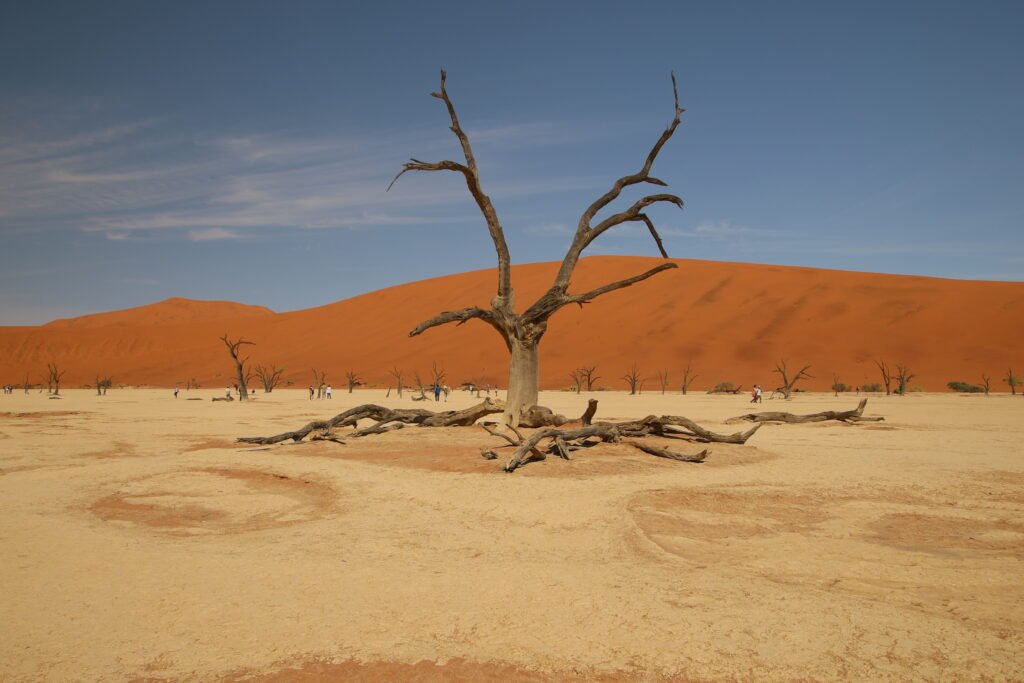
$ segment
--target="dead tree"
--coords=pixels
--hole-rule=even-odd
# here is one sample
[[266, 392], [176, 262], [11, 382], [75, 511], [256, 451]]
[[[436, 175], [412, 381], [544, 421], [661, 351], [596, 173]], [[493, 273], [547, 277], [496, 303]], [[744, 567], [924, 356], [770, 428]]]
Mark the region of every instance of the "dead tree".
[[597, 367], [595, 364], [595, 366], [579, 368], [586, 386], [586, 390], [591, 393], [594, 389], [594, 384], [601, 378], [595, 374]]
[[108, 377], [102, 378], [98, 375], [95, 376], [95, 386], [98, 396], [105, 396], [108, 390], [112, 385], [112, 379]]
[[324, 393], [323, 389], [326, 384], [326, 372], [325, 370], [313, 368], [312, 372], [314, 380], [314, 385], [316, 388], [316, 395], [317, 399], [321, 399]]
[[244, 401], [248, 400], [247, 381], [251, 376], [251, 372], [247, 372], [246, 364], [250, 358], [239, 359], [239, 349], [244, 345], [255, 345], [255, 342], [247, 341], [240, 337], [237, 341], [230, 340], [225, 332], [221, 339], [228, 349], [236, 368], [238, 385], [239, 400]]
[[280, 385], [284, 368], [274, 367], [272, 364], [269, 368], [258, 364], [255, 368], [255, 374], [260, 380], [263, 386], [265, 393], [272, 393], [273, 389]]
[[[503, 469], [510, 472], [533, 460], [547, 457], [538, 447], [543, 440], [550, 439], [553, 452], [568, 460], [570, 452], [586, 446], [589, 439], [623, 443], [655, 456], [685, 462], [702, 462], [710, 452], [706, 449], [691, 455], [635, 440], [650, 437], [709, 443], [744, 444], [762, 425], [755, 425], [747, 431], [730, 434], [718, 434], [704, 428], [685, 417], [675, 416], [649, 416], [643, 419], [618, 423], [592, 422], [598, 402], [591, 398], [585, 411], [578, 421], [580, 429], [562, 429], [543, 427], [527, 438], [513, 425], [507, 433], [495, 431], [485, 423], [481, 425], [488, 433], [505, 441], [515, 452]], [[237, 440], [243, 443], [270, 445], [288, 441], [299, 442], [306, 438], [346, 444], [345, 438], [332, 430], [351, 426], [354, 431], [345, 436], [355, 438], [392, 431], [410, 425], [426, 427], [460, 427], [473, 425], [483, 417], [506, 411], [504, 402], [488, 398], [481, 403], [460, 411], [433, 412], [421, 409], [394, 409], [372, 404], [362, 405], [345, 411], [328, 420], [313, 421], [296, 430], [265, 437], [242, 437]], [[498, 457], [494, 450], [485, 450], [483, 455], [489, 459]], [[371, 425], [359, 428], [360, 420], [371, 420]], [[558, 415], [561, 424], [569, 421]]]
[[674, 114], [671, 122], [652, 147], [642, 167], [636, 172], [619, 178], [610, 189], [588, 206], [581, 215], [571, 243], [551, 286], [543, 295], [521, 313], [517, 313], [512, 284], [510, 254], [497, 211], [484, 191], [469, 138], [461, 126], [454, 106], [446, 90], [446, 72], [441, 70], [440, 91], [431, 94], [446, 105], [451, 124], [450, 129], [461, 145], [464, 162], [450, 161], [426, 162], [414, 158], [404, 164], [388, 189], [404, 174], [411, 171], [449, 171], [461, 174], [486, 223], [489, 234], [496, 250], [498, 265], [497, 291], [488, 308], [473, 306], [453, 311], [446, 311], [417, 325], [409, 334], [416, 336], [431, 328], [449, 323], [461, 324], [471, 320], [479, 320], [491, 326], [505, 342], [511, 357], [506, 411], [502, 421], [507, 425], [518, 426], [521, 415], [537, 404], [539, 387], [538, 346], [547, 329], [548, 319], [566, 305], [584, 305], [605, 294], [633, 285], [666, 270], [678, 267], [675, 263], [667, 262], [644, 273], [577, 294], [569, 293], [572, 274], [584, 250], [597, 238], [612, 228], [629, 223], [643, 223], [648, 229], [663, 257], [668, 257], [654, 224], [644, 211], [647, 207], [664, 203], [682, 207], [683, 201], [674, 194], [650, 194], [639, 199], [626, 209], [609, 215], [595, 223], [597, 214], [614, 202], [626, 188], [643, 183], [666, 187], [665, 182], [651, 175], [651, 169], [659, 153], [679, 125], [683, 109], [679, 106], [676, 80], [673, 73]]
[[581, 369], [578, 368], [573, 370], [568, 374], [573, 382], [573, 389], [575, 393], [580, 394], [581, 392], [584, 377]]
[[437, 387], [441, 387], [443, 388], [446, 375], [446, 371], [443, 367], [439, 367], [435, 360], [432, 364], [432, 386]]
[[1012, 396], [1016, 394], [1016, 387], [1021, 383], [1019, 379], [1014, 375], [1014, 371], [1010, 368], [1007, 373], [1007, 375], [1004, 380], [1010, 387]]
[[662, 395], [664, 395], [667, 387], [669, 383], [669, 376], [667, 370], [659, 371], [658, 376]]
[[651, 455], [686, 462], [703, 462], [710, 452], [706, 449], [690, 456], [633, 439], [652, 436], [708, 443], [743, 444], [758, 431], [761, 425], [755, 425], [749, 430], [726, 435], [713, 432], [704, 428], [687, 418], [679, 416], [649, 416], [639, 420], [618, 423], [604, 422], [591, 423], [590, 419], [596, 410], [596, 401], [592, 399], [586, 413], [580, 420], [581, 428], [563, 430], [549, 427], [539, 430], [526, 439], [516, 430], [513, 437], [488, 430], [492, 434], [505, 440], [516, 449], [503, 469], [509, 473], [533, 460], [543, 460], [547, 456], [539, 447], [541, 440], [550, 439], [549, 452], [569, 461], [571, 451], [587, 447], [588, 440], [594, 438], [604, 442], [620, 442], [631, 446]]
[[348, 393], [353, 393], [354, 388], [365, 384], [360, 378], [354, 370], [349, 370], [346, 374], [346, 378], [348, 390]]
[[789, 399], [795, 385], [800, 379], [809, 378], [814, 378], [806, 372], [812, 366], [808, 365], [803, 367], [794, 375], [790, 378], [788, 373], [787, 360], [780, 360], [776, 365], [774, 372], [780, 375], [783, 383], [780, 387], [777, 387], [775, 391], [782, 393], [785, 398]]
[[687, 365], [683, 373], [683, 379], [681, 389], [682, 394], [686, 395], [692, 382], [699, 376], [692, 372], [691, 363], [688, 361]]
[[892, 376], [889, 368], [885, 362], [880, 360], [874, 360], [875, 363], [881, 373], [886, 393], [887, 396], [891, 395], [891, 386]]
[[[834, 392], [834, 396], [837, 397], [841, 387], [840, 378], [837, 373], [832, 373], [833, 379], [833, 383], [832, 388]], [[842, 389], [845, 390], [845, 387]]]
[[630, 372], [621, 377], [630, 386], [630, 395], [635, 395], [639, 392], [642, 392], [643, 379], [640, 377], [636, 363], [634, 363], [631, 368]]
[[982, 372], [982, 384], [984, 391], [985, 396], [988, 396], [990, 391], [990, 382], [991, 378], [986, 374]]
[[414, 374], [414, 379], [415, 385], [418, 389], [418, 395], [414, 395], [412, 399], [414, 401], [423, 401], [428, 399], [425, 393], [425, 387], [420, 375], [417, 370]]
[[828, 421], [833, 420], [849, 423], [869, 421], [883, 421], [884, 417], [866, 417], [862, 415], [867, 402], [866, 397], [859, 402], [858, 408], [847, 411], [825, 411], [817, 413], [802, 415], [795, 415], [791, 413], [774, 411], [769, 412], [751, 413], [731, 418], [726, 422], [750, 421], [759, 423], [773, 422], [793, 424]]
[[488, 398], [481, 403], [460, 411], [445, 411], [438, 413], [422, 409], [394, 409], [372, 404], [362, 405], [345, 411], [328, 420], [314, 421], [297, 430], [266, 437], [240, 437], [238, 442], [267, 445], [289, 440], [297, 443], [314, 431], [345, 427], [355, 427], [360, 420], [368, 419], [374, 422], [372, 426], [356, 431], [352, 436], [364, 436], [385, 431], [388, 426], [411, 424], [428, 427], [469, 426], [481, 418], [489, 415], [503, 412], [505, 408], [503, 401], [496, 401]]
[[59, 370], [56, 362], [47, 362], [48, 376], [48, 392], [55, 396], [59, 395], [60, 382], [67, 370]]
[[904, 396], [909, 383], [916, 375], [911, 373], [907, 367], [902, 365], [897, 365], [897, 373], [898, 389], [897, 393], [901, 396]]
[[28, 394], [31, 387], [29, 380], [30, 374], [26, 372], [24, 381], [23, 386], [25, 394]]
[[397, 383], [397, 393], [398, 397], [402, 397], [403, 387], [403, 371], [397, 367], [394, 367], [390, 372], [391, 376], [395, 378]]

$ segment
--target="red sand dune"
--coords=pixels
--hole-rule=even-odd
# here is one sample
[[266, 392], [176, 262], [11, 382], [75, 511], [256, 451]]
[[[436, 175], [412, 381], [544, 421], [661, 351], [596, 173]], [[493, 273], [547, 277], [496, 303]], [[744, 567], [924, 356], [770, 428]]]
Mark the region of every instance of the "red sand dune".
[[[634, 361], [647, 379], [645, 390], [655, 391], [658, 371], [667, 370], [675, 390], [688, 360], [700, 376], [693, 386], [701, 389], [725, 380], [748, 387], [756, 382], [775, 387], [774, 361], [787, 358], [791, 367], [810, 364], [813, 378], [802, 385], [809, 390], [827, 390], [835, 373], [850, 386], [880, 381], [872, 359], [907, 364], [917, 376], [910, 385], [941, 391], [950, 379], [979, 383], [983, 372], [992, 376], [993, 390], [1007, 390], [1002, 380], [1009, 366], [1024, 371], [1024, 283], [969, 281], [677, 259], [678, 268], [584, 306], [567, 308], [554, 316], [541, 346], [542, 387], [563, 388], [570, 384], [568, 372], [579, 365], [597, 365], [601, 387], [625, 389], [624, 375]], [[345, 372], [351, 368], [372, 385], [388, 386], [390, 368], [402, 368], [409, 384], [418, 370], [427, 382], [433, 360], [446, 369], [449, 385], [469, 380], [506, 386], [508, 355], [499, 335], [480, 321], [434, 329], [412, 339], [409, 329], [444, 310], [488, 303], [495, 290], [495, 271], [475, 271], [397, 286], [321, 307], [279, 314], [258, 306], [173, 299], [148, 306], [54, 322], [38, 327], [0, 327], [0, 382], [45, 381], [45, 364], [51, 360], [67, 370], [63, 386], [78, 387], [103, 374], [120, 384], [170, 386], [194, 377], [206, 388], [232, 383], [233, 369], [220, 335], [243, 336], [258, 343], [249, 349], [253, 362], [286, 367], [285, 378], [300, 387], [311, 383], [311, 367], [324, 368], [335, 387], [343, 386]], [[637, 257], [590, 257], [579, 263], [572, 290], [581, 291], [642, 272], [661, 259]], [[512, 280], [522, 310], [551, 283], [557, 263], [515, 265]]]

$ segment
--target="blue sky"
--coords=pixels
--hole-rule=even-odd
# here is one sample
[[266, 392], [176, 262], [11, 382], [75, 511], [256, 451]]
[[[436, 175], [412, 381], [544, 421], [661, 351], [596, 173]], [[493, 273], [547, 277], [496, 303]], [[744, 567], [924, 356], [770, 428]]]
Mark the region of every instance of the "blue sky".
[[[678, 74], [684, 122], [655, 165], [655, 173], [686, 201], [685, 211], [666, 206], [651, 211], [672, 256], [981, 279], [1024, 280], [1024, 173], [1023, 2], [960, 2], [377, 3], [301, 2], [7, 2], [0, 6], [0, 324], [35, 324], [59, 317], [145, 304], [172, 296], [232, 300], [290, 310], [320, 305], [399, 282], [494, 266], [493, 248], [464, 184], [454, 173], [408, 174], [387, 194], [386, 185], [405, 159], [459, 158], [442, 104], [427, 94], [437, 88], [439, 67], [449, 72], [448, 88], [475, 146], [484, 184], [504, 223], [515, 263], [560, 259], [580, 212], [618, 176], [635, 171], [671, 116], [670, 70]], [[626, 227], [601, 237], [590, 253], [656, 255], [644, 232]]]

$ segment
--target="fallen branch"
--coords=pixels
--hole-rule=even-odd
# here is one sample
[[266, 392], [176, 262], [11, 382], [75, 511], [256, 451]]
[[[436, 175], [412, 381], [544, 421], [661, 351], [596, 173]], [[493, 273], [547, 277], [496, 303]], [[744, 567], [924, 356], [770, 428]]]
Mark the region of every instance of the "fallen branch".
[[704, 461], [709, 453], [709, 449], [705, 449], [694, 455], [688, 455], [675, 452], [668, 449], [661, 448], [637, 441], [629, 440], [624, 440], [623, 443], [630, 445], [646, 453], [660, 457], [685, 462], [690, 462], [699, 463]]
[[505, 407], [502, 401], [487, 399], [481, 403], [460, 411], [450, 411], [436, 412], [420, 409], [394, 409], [372, 404], [367, 404], [355, 407], [343, 412], [328, 420], [314, 421], [297, 430], [266, 437], [239, 437], [238, 442], [267, 445], [289, 440], [298, 442], [316, 430], [329, 430], [342, 427], [355, 426], [361, 419], [370, 419], [375, 421], [374, 425], [354, 433], [353, 436], [361, 436], [388, 431], [396, 426], [385, 427], [391, 423], [412, 424], [427, 427], [470, 426], [482, 417], [504, 411]]
[[700, 442], [711, 443], [720, 443], [743, 444], [759, 429], [760, 425], [756, 425], [745, 432], [738, 432], [731, 434], [719, 434], [706, 429], [686, 417], [666, 415], [660, 417], [651, 415], [637, 421], [616, 424], [623, 436], [671, 436], [680, 435]]
[[820, 422], [834, 420], [849, 423], [885, 421], [883, 416], [863, 416], [863, 412], [867, 402], [867, 398], [863, 398], [856, 409], [845, 411], [825, 411], [804, 415], [797, 415], [786, 412], [769, 412], [751, 413], [731, 418], [727, 422], [749, 421], [758, 423], [773, 422], [792, 424]]

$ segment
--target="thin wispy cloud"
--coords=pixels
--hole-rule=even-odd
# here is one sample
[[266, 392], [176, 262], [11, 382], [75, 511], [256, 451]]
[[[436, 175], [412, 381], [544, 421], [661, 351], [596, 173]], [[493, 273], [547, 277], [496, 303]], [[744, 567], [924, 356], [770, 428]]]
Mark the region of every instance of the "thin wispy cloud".
[[239, 232], [222, 228], [208, 228], [210, 229], [190, 230], [186, 233], [188, 240], [195, 242], [234, 240], [242, 239], [243, 235]]
[[[321, 135], [233, 135], [197, 137], [164, 131], [152, 120], [51, 140], [20, 141], [9, 137], [0, 142], [0, 233], [14, 234], [29, 229], [72, 229], [101, 234], [111, 240], [125, 240], [146, 232], [196, 241], [239, 239], [248, 231], [306, 229], [352, 229], [456, 222], [479, 219], [461, 180], [406, 176], [389, 193], [384, 190], [403, 160], [413, 153], [426, 158], [457, 158], [457, 144], [437, 131], [416, 130], [391, 136]], [[491, 167], [486, 190], [497, 199], [563, 192], [590, 186], [596, 179], [577, 177], [539, 177], [515, 178]], [[518, 137], [523, 144], [550, 144], [553, 139], [570, 137], [568, 132], [549, 124], [518, 124], [474, 131], [478, 148], [499, 147]]]
[[670, 236], [716, 240], [729, 240], [776, 237], [782, 234], [778, 231], [752, 228], [747, 226], [735, 224], [727, 220], [716, 220], [714, 221], [702, 221], [692, 228], [666, 228], [659, 231], [664, 235]]

